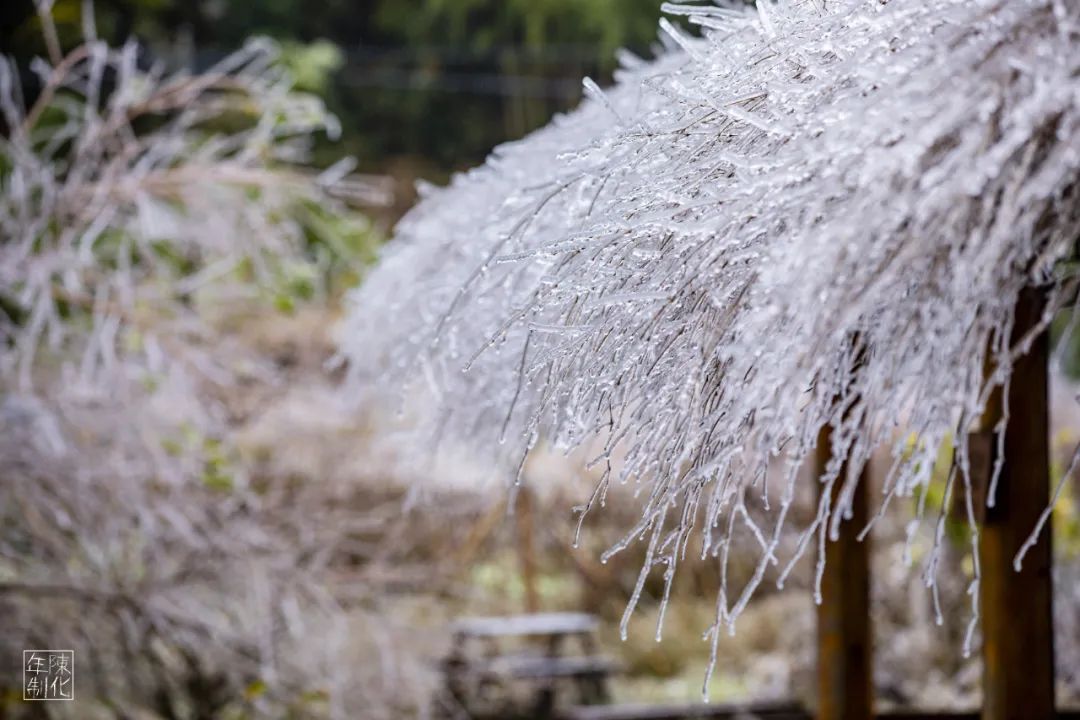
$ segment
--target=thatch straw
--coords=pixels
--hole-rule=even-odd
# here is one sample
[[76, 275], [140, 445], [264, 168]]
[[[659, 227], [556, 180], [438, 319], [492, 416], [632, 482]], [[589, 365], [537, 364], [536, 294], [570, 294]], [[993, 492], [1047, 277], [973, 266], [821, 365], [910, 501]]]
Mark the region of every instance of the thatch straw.
[[[704, 38], [693, 38], [663, 22], [668, 51], [651, 63], [629, 58], [607, 94], [587, 82], [588, 102], [525, 140], [498, 149], [486, 164], [426, 197], [400, 226], [394, 249], [358, 293], [346, 347], [358, 376], [395, 371], [430, 392], [442, 410], [436, 424], [491, 450], [505, 437], [516, 454], [542, 439], [573, 448], [601, 438], [608, 469], [584, 511], [624, 485], [642, 496], [642, 519], [612, 552], [639, 538], [649, 542], [648, 565], [664, 564], [669, 581], [697, 526], [703, 555], [721, 555], [733, 532], [748, 532], [761, 542], [761, 563], [746, 589], [729, 599], [725, 581], [712, 634], [733, 622], [770, 565], [779, 565], [780, 581], [814, 535], [834, 530], [848, 509], [854, 483], [874, 448], [891, 443], [896, 461], [885, 483], [886, 500], [925, 488], [941, 446], [954, 443], [962, 474], [968, 466], [965, 430], [982, 413], [991, 387], [1007, 384], [1017, 347], [1008, 347], [1013, 308], [1022, 287], [1046, 284], [1050, 314], [1074, 295], [1076, 276], [1066, 267], [1080, 228], [1077, 182], [1080, 156], [1080, 8], [1063, 0], [935, 0], [919, 2], [807, 1], [724, 6], [667, 4], [664, 9], [704, 26]], [[847, 483], [835, 508], [823, 502], [792, 558], [774, 556], [802, 464], [825, 426], [833, 427], [834, 451], [823, 484]], [[773, 527], [757, 527], [746, 511], [747, 503], [769, 500], [766, 468], [784, 460]], [[610, 455], [618, 445], [626, 457], [611, 470]], [[838, 479], [844, 457], [853, 472]]]

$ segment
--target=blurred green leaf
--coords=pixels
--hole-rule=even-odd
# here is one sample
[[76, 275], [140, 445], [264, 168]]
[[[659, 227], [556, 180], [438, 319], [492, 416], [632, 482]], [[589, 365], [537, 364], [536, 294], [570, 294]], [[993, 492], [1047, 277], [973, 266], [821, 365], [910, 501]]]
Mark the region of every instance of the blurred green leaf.
[[345, 59], [342, 51], [338, 46], [327, 40], [319, 40], [309, 44], [287, 41], [282, 44], [280, 62], [289, 72], [298, 90], [322, 95], [326, 93], [332, 73], [343, 67]]

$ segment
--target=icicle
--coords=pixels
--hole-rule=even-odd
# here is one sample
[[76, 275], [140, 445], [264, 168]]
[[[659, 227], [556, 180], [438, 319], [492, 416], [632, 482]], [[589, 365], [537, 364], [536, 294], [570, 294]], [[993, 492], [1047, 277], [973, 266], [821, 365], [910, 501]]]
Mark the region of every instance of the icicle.
[[589, 77], [583, 78], [583, 87], [587, 95], [601, 104], [609, 111], [619, 124], [625, 123], [618, 111], [610, 101], [602, 89]]

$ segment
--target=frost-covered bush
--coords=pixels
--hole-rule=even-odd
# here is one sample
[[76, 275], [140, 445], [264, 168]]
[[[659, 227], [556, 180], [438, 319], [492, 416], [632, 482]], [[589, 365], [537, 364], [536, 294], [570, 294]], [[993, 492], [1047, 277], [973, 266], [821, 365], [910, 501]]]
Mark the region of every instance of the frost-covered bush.
[[[89, 25], [86, 42], [62, 57], [52, 42], [52, 57], [33, 61], [40, 85], [33, 97], [24, 96], [15, 60], [0, 59], [0, 476], [0, 644], [9, 659], [25, 648], [73, 647], [80, 664], [77, 707], [69, 710], [81, 718], [105, 709], [125, 718], [149, 710], [163, 717], [226, 717], [231, 713], [344, 717], [347, 700], [364, 697], [378, 717], [379, 673], [394, 665], [389, 654], [377, 665], [344, 661], [354, 633], [375, 618], [382, 586], [378, 572], [343, 575], [343, 556], [354, 570], [390, 557], [367, 539], [379, 522], [356, 508], [354, 487], [251, 475], [235, 444], [234, 428], [245, 412], [234, 400], [256, 401], [283, 381], [279, 367], [239, 333], [252, 316], [291, 312], [303, 303], [325, 302], [355, 280], [377, 234], [353, 206], [374, 199], [378, 187], [351, 177], [348, 162], [317, 174], [304, 163], [313, 135], [337, 130], [319, 99], [294, 91], [269, 42], [255, 40], [202, 73], [165, 72], [132, 43], [115, 49], [96, 39]], [[17, 675], [0, 682], [18, 688]]]
[[[457, 433], [515, 465], [536, 442], [596, 449], [594, 463], [607, 471], [580, 512], [602, 505], [608, 492], [632, 492], [641, 499], [641, 519], [610, 552], [639, 540], [649, 547], [638, 590], [657, 564], [669, 580], [688, 551], [721, 558], [724, 576], [711, 637], [730, 627], [769, 570], [780, 583], [805, 550], [825, 540], [847, 513], [859, 471], [877, 447], [891, 447], [895, 461], [884, 482], [885, 501], [925, 490], [941, 446], [957, 445], [956, 493], [968, 485], [966, 431], [982, 414], [991, 388], [1007, 384], [1017, 352], [1009, 338], [1018, 294], [1027, 285], [1046, 285], [1049, 305], [1039, 329], [1075, 294], [1077, 278], [1060, 263], [1073, 256], [1080, 219], [1077, 182], [1080, 171], [1080, 7], [1062, 0], [939, 0], [916, 2], [782, 0], [777, 2], [663, 5], [705, 29], [696, 39], [662, 21], [666, 50], [653, 62], [626, 56], [615, 86], [605, 93], [586, 80], [587, 103], [521, 142], [498, 148], [485, 166], [455, 178], [447, 190], [430, 190], [403, 223], [382, 267], [357, 291], [346, 346], [358, 378], [390, 371], [439, 402], [432, 431]], [[791, 554], [777, 555], [799, 472], [828, 425], [834, 443], [816, 515]], [[757, 542], [761, 560], [745, 588], [727, 584], [727, 548], [739, 533]], [[748, 506], [772, 504], [765, 525], [753, 522]], [[927, 583], [935, 582], [940, 541], [927, 560]], [[835, 507], [826, 501], [837, 482], [843, 486]], [[840, 478], [844, 458], [853, 472]]]

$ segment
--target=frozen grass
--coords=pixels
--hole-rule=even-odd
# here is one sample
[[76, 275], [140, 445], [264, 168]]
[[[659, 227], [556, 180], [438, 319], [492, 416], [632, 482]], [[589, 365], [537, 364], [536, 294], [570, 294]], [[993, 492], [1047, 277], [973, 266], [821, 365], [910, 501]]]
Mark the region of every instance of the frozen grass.
[[[88, 21], [85, 43], [65, 55], [50, 41], [50, 58], [33, 61], [41, 91], [25, 98], [14, 60], [0, 59], [0, 457], [0, 602], [6, 655], [29, 647], [72, 647], [84, 663], [74, 717], [109, 711], [127, 717], [149, 710], [163, 717], [298, 713], [306, 717], [355, 717], [344, 708], [366, 698], [373, 717], [397, 715], [384, 701], [403, 677], [381, 604], [386, 585], [402, 581], [384, 569], [394, 555], [362, 540], [394, 516], [395, 501], [356, 500], [356, 488], [335, 480], [303, 482], [294, 477], [253, 476], [237, 448], [235, 427], [286, 380], [281, 364], [244, 338], [243, 327], [270, 314], [283, 317], [302, 305], [326, 306], [344, 283], [355, 281], [377, 235], [353, 206], [375, 199], [377, 187], [352, 177], [348, 161], [321, 173], [307, 165], [307, 149], [316, 134], [337, 132], [320, 100], [294, 91], [269, 41], [253, 41], [203, 73], [173, 72], [151, 65], [135, 43], [115, 49], [96, 39]], [[359, 646], [381, 657], [378, 665], [352, 661]], [[46, 1], [39, 4], [47, 40], [54, 37]]]

